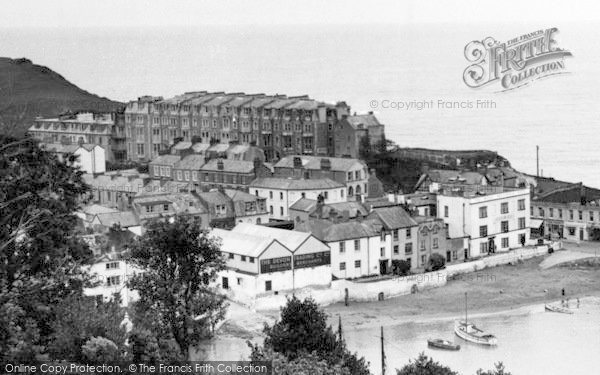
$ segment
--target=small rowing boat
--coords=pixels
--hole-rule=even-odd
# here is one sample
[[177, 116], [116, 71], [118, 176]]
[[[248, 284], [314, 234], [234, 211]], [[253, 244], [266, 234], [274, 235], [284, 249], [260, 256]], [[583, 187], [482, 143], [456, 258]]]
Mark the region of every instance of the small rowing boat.
[[428, 346], [434, 348], [447, 350], [451, 350], [455, 351], [460, 350], [460, 345], [454, 343], [448, 340], [438, 339], [428, 339], [427, 342], [428, 342]]
[[565, 307], [554, 305], [545, 304], [545, 310], [551, 312], [561, 313], [568, 314], [573, 314], [573, 311], [570, 309]]

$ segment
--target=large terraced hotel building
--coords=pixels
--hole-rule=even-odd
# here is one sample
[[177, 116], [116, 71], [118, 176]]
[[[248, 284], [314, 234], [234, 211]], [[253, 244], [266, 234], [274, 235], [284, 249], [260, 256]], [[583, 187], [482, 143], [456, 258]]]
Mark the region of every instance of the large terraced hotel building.
[[344, 102], [329, 104], [311, 99], [307, 96], [290, 97], [283, 95], [276, 95], [212, 92], [201, 91], [187, 93], [166, 100], [161, 97], [144, 96], [128, 103], [125, 112], [125, 127], [127, 135], [127, 157], [132, 160], [150, 160], [159, 155], [159, 151], [165, 150], [177, 140], [192, 141], [207, 143], [214, 142], [227, 143], [254, 144], [263, 149], [268, 160], [279, 159], [286, 155], [334, 155], [334, 130], [336, 124], [349, 114], [351, 108]]

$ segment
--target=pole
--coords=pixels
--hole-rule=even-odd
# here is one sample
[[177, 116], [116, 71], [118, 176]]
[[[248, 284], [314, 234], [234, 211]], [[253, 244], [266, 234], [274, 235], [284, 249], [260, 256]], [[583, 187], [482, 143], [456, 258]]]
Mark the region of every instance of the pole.
[[341, 315], [339, 315], [339, 325], [338, 330], [340, 344], [343, 340], [343, 335], [342, 326]]
[[381, 351], [382, 371], [382, 375], [385, 375], [386, 366], [385, 363], [384, 341], [383, 327], [382, 325], [381, 328]]
[[538, 177], [540, 176], [539, 171], [539, 145], [536, 145], [536, 176]]
[[465, 327], [468, 323], [468, 319], [467, 306], [467, 292], [465, 292]]

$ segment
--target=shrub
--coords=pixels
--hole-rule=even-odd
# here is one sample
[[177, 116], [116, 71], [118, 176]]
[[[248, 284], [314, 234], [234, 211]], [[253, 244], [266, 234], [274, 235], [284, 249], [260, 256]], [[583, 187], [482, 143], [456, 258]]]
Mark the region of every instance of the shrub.
[[411, 264], [408, 261], [404, 260], [392, 260], [392, 271], [394, 275], [399, 275], [403, 276], [408, 274], [409, 273], [411, 268]]
[[433, 254], [432, 254], [429, 260], [429, 264], [432, 271], [435, 271], [444, 268], [445, 264], [445, 259], [442, 255], [435, 253]]

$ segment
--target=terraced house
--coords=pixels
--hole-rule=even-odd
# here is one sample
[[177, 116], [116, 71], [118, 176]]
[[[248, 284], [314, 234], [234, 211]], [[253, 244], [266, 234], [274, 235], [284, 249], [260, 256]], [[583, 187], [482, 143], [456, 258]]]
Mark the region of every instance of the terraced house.
[[242, 144], [252, 144], [262, 148], [268, 160], [277, 159], [290, 154], [325, 155], [334, 154], [334, 125], [351, 110], [344, 102], [329, 104], [311, 99], [307, 96], [288, 97], [284, 95], [273, 95], [198, 91], [190, 92], [168, 99], [158, 97], [144, 96], [128, 103], [125, 112], [125, 126], [128, 139], [128, 155], [133, 160], [150, 160], [157, 156], [161, 150], [165, 150], [177, 140], [190, 141], [194, 140], [206, 143], [217, 141], [223, 143], [238, 142]]

